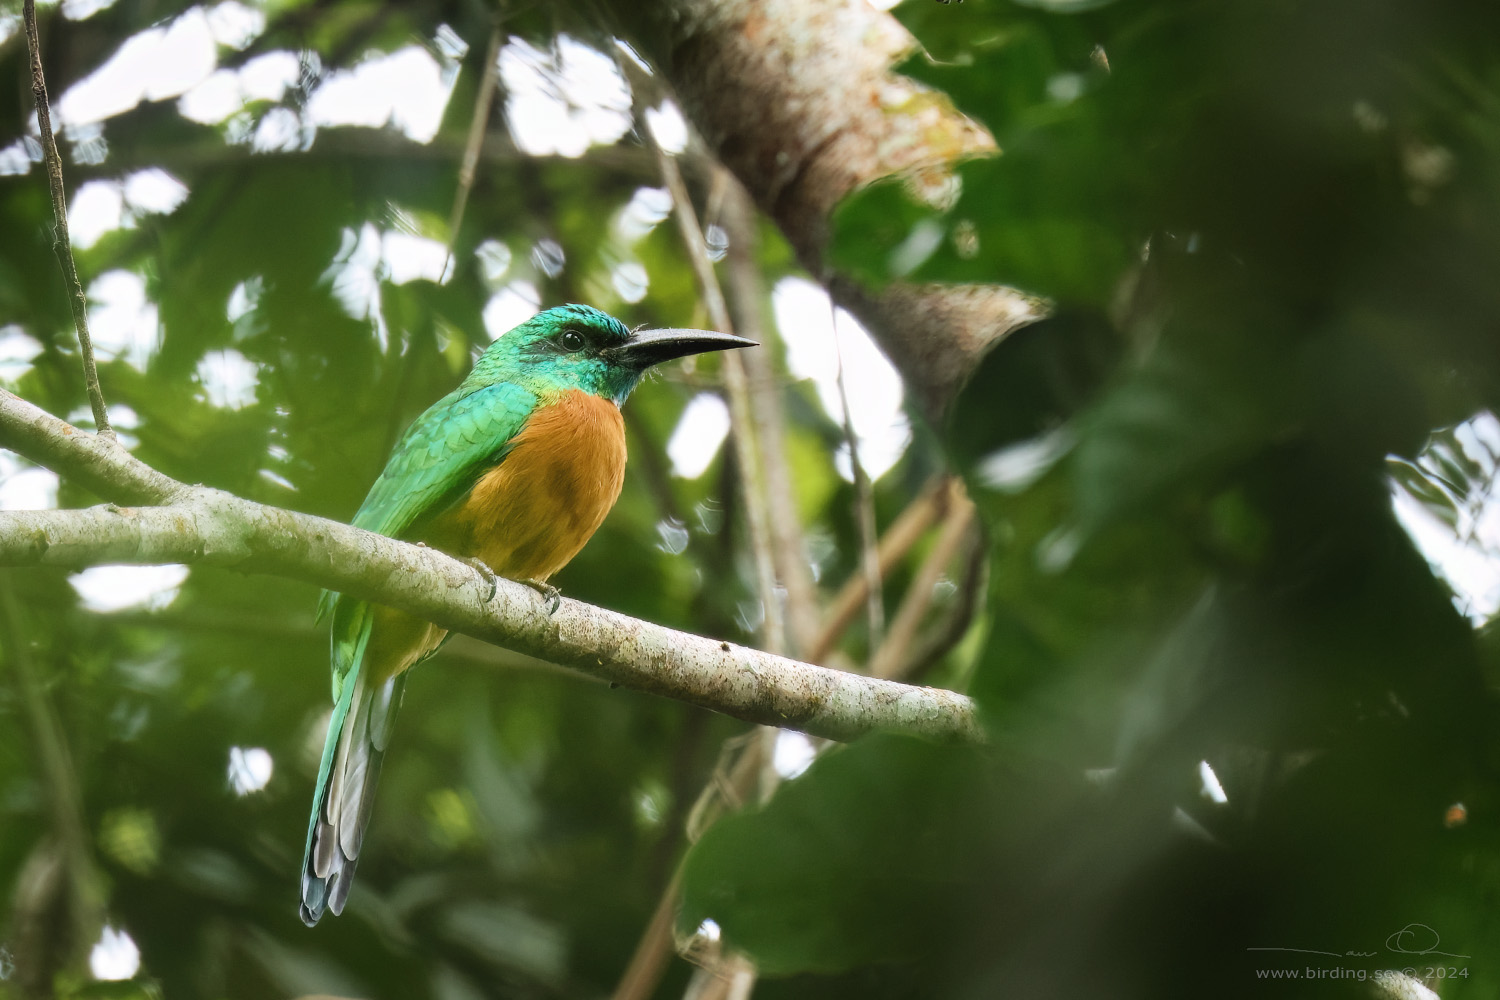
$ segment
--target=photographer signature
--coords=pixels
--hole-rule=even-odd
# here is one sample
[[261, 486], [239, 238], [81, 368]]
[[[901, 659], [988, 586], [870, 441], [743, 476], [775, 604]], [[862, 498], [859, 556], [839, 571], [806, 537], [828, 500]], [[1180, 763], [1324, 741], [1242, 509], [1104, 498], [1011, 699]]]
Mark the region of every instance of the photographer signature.
[[[1388, 936], [1385, 941], [1385, 950], [1397, 954], [1459, 958], [1467, 959], [1472, 956], [1438, 950], [1440, 938], [1436, 931], [1428, 925], [1417, 923], [1410, 923]], [[1379, 951], [1367, 951], [1351, 950], [1340, 952], [1312, 949], [1284, 947], [1249, 947], [1246, 951], [1267, 952], [1287, 952], [1322, 955], [1332, 957], [1375, 957]]]

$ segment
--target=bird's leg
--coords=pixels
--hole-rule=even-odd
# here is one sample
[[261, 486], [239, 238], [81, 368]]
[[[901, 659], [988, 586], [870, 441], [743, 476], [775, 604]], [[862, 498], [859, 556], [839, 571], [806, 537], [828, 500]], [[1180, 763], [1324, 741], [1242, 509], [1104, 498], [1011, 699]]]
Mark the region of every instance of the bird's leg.
[[476, 557], [465, 557], [460, 560], [478, 571], [485, 579], [488, 584], [488, 593], [485, 599], [486, 603], [492, 601], [496, 595], [498, 584], [498, 575], [485, 563]]
[[561, 594], [558, 588], [544, 581], [532, 579], [523, 579], [516, 581], [536, 591], [545, 598], [547, 613], [549, 617], [557, 611], [560, 606]]

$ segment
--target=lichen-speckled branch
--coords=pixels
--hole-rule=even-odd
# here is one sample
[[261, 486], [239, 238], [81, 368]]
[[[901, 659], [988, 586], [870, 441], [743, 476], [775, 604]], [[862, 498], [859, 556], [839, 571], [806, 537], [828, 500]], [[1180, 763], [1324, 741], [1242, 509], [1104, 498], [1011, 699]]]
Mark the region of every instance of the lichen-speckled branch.
[[491, 598], [488, 580], [471, 566], [432, 549], [395, 540], [329, 520], [255, 503], [212, 488], [182, 485], [141, 463], [115, 442], [79, 430], [0, 389], [0, 445], [79, 481], [101, 496], [161, 506], [124, 507], [109, 505], [79, 510], [0, 512], [0, 565], [51, 565], [78, 567], [109, 563], [194, 563], [299, 579], [397, 608], [450, 629], [632, 688], [682, 700], [748, 721], [794, 729], [844, 741], [875, 730], [896, 730], [945, 739], [979, 739], [972, 702], [955, 692], [901, 684], [823, 668], [752, 649], [684, 633], [568, 599], [550, 616], [542, 598], [528, 587], [500, 579]]

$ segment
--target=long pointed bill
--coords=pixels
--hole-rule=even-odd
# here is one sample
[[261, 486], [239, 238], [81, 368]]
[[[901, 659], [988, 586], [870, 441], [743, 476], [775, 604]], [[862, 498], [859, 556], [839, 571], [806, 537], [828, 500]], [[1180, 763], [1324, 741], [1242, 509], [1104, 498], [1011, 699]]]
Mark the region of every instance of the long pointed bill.
[[665, 361], [696, 354], [727, 349], [758, 346], [757, 342], [729, 334], [703, 330], [683, 329], [638, 330], [624, 344], [604, 350], [603, 355], [610, 360], [642, 370]]

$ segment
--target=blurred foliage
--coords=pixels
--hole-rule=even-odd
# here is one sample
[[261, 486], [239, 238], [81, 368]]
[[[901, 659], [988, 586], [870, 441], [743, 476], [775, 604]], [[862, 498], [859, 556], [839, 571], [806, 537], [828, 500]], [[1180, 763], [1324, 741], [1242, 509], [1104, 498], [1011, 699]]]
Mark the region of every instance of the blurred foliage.
[[989, 720], [992, 746], [979, 752], [873, 739], [826, 755], [768, 806], [719, 823], [689, 853], [684, 933], [708, 918], [770, 971], [801, 974], [760, 987], [759, 996], [1368, 996], [1376, 970], [1409, 968], [1444, 997], [1488, 997], [1500, 990], [1500, 760], [1492, 628], [1475, 629], [1396, 521], [1391, 492], [1408, 491], [1472, 558], [1469, 591], [1492, 587], [1494, 447], [1476, 436], [1497, 404], [1495, 273], [1500, 266], [1500, 20], [1491, 8], [1454, 2], [932, 2], [911, 0], [895, 10], [924, 46], [901, 69], [950, 95], [997, 136], [1001, 155], [961, 165], [948, 185], [927, 177], [889, 180], [848, 199], [836, 215], [835, 260], [873, 285], [897, 279], [1004, 282], [1053, 302], [1049, 317], [1014, 334], [988, 357], [952, 414], [946, 437], [987, 520], [991, 550], [987, 635], [970, 683]]
[[[1497, 403], [1495, 342], [1500, 251], [1500, 14], [1455, 0], [906, 2], [895, 10], [926, 48], [902, 67], [991, 128], [1004, 154], [960, 165], [950, 186], [891, 181], [857, 194], [837, 214], [836, 261], [865, 280], [1000, 281], [1051, 300], [1054, 310], [992, 351], [941, 431], [924, 428], [876, 494], [886, 524], [948, 454], [963, 469], [986, 524], [991, 563], [982, 630], [934, 673], [980, 699], [992, 741], [978, 751], [882, 736], [828, 752], [763, 807], [721, 821], [687, 853], [681, 933], [712, 922], [761, 966], [760, 997], [1364, 996], [1369, 983], [1325, 970], [1463, 969], [1429, 984], [1447, 999], [1500, 993], [1496, 628], [1473, 628], [1392, 514], [1393, 480], [1451, 527], [1475, 524], [1496, 472], [1455, 428]], [[312, 587], [194, 568], [164, 609], [94, 613], [60, 571], [5, 574], [17, 614], [0, 624], [0, 656], [30, 661], [65, 732], [111, 923], [140, 946], [140, 971], [125, 984], [64, 975], [60, 992], [80, 996], [594, 997], [611, 989], [681, 852], [684, 815], [736, 725], [697, 710], [509, 662], [502, 653], [455, 640], [411, 684], [347, 914], [308, 932], [295, 917], [296, 869], [326, 702], [326, 638], [312, 627]], [[527, 154], [493, 125], [446, 283], [357, 270], [364, 234], [401, 233], [443, 241], [492, 11], [476, 4], [268, 4], [265, 30], [220, 65], [294, 51], [302, 75], [286, 93], [207, 126], [149, 100], [69, 139], [71, 186], [160, 166], [188, 188], [174, 211], [139, 215], [79, 254], [86, 283], [120, 270], [141, 277], [160, 326], [142, 361], [106, 360], [100, 377], [138, 456], [177, 477], [334, 518], [351, 515], [403, 423], [454, 384], [487, 337], [481, 311], [496, 292], [528, 281], [546, 303], [587, 300], [635, 322], [691, 323], [698, 305], [671, 226], [623, 243], [615, 220], [655, 170], [633, 135], [577, 158]], [[755, 615], [732, 463], [723, 455], [696, 481], [672, 477], [663, 448], [691, 396], [717, 388], [712, 362], [648, 382], [627, 406], [632, 463], [621, 504], [558, 582], [570, 595], [673, 626], [751, 642]], [[63, 416], [87, 412], [39, 172], [0, 177], [0, 326], [38, 345], [9, 387]], [[320, 128], [308, 147], [255, 149], [249, 138], [279, 111], [303, 115], [319, 83], [375, 51], [438, 46], [441, 24], [466, 44], [444, 120], [429, 144], [386, 128]], [[30, 929], [28, 878], [48, 856], [51, 802], [13, 672], [0, 673], [0, 886], [13, 886], [0, 927], [0, 973], [9, 973]], [[831, 468], [840, 435], [807, 383], [788, 380], [783, 393], [799, 500], [825, 588], [856, 567], [850, 488]], [[54, 98], [183, 4], [120, 0], [76, 22], [44, 7], [44, 46]], [[566, 29], [609, 51], [610, 39], [552, 8], [517, 6], [506, 27], [544, 48]], [[252, 397], [233, 407], [210, 393], [212, 364], [237, 357], [255, 369]], [[640, 302], [623, 302], [610, 269], [639, 262], [651, 280]], [[0, 103], [0, 148], [26, 134], [27, 99]], [[791, 270], [786, 248], [768, 230], [761, 261], [769, 284]], [[0, 75], [23, 81], [20, 39], [0, 34]], [[259, 791], [247, 755], [258, 746], [275, 765]], [[658, 995], [681, 995], [689, 967], [678, 961]], [[1285, 969], [1324, 971], [1316, 982], [1258, 979]], [[60, 504], [96, 501], [65, 481]], [[911, 575], [904, 566], [889, 581], [888, 607]], [[866, 654], [858, 626], [844, 652]]]

